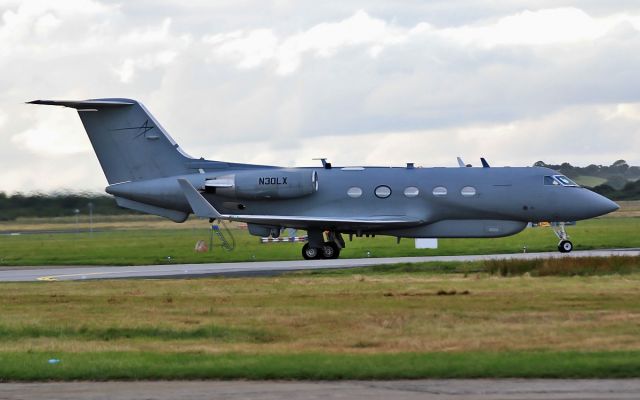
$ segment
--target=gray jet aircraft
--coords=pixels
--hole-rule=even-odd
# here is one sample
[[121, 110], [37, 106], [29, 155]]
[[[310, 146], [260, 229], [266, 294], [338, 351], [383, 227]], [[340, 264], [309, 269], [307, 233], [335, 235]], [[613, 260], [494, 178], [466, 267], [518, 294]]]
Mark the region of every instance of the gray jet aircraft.
[[533, 167], [492, 167], [482, 158], [482, 167], [474, 168], [464, 165], [459, 158], [460, 168], [416, 168], [411, 162], [404, 167], [334, 167], [323, 159], [322, 166], [294, 168], [234, 163], [193, 158], [187, 155], [139, 101], [119, 98], [76, 101], [36, 100], [28, 103], [69, 107], [77, 110], [109, 184], [105, 191], [114, 196], [119, 206], [168, 218], [176, 222], [184, 222], [190, 214], [211, 219], [246, 222], [251, 235], [278, 237], [283, 227], [308, 231], [308, 242], [301, 248], [304, 259], [337, 258], [345, 244], [342, 234], [361, 236], [387, 235], [402, 238], [485, 238], [513, 235], [523, 230], [529, 222], [554, 221], [559, 251], [568, 253], [573, 247], [564, 228], [564, 222], [592, 218], [618, 210], [617, 204], [579, 185], [552, 169]]

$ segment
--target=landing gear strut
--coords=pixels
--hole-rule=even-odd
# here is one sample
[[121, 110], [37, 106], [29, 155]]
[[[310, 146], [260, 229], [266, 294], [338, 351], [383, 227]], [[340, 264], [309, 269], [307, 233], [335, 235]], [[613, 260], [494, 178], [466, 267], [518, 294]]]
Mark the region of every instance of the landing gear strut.
[[554, 232], [560, 241], [558, 245], [558, 250], [562, 253], [570, 253], [573, 249], [573, 243], [569, 240], [569, 236], [566, 232], [565, 227], [565, 222], [560, 222], [552, 226]]

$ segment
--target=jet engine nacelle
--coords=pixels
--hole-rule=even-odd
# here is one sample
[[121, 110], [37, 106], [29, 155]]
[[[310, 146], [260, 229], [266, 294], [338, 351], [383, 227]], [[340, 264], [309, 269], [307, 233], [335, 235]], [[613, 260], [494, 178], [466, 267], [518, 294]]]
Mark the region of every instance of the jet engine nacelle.
[[308, 170], [269, 169], [264, 170], [240, 172], [205, 180], [205, 191], [222, 196], [240, 199], [288, 199], [302, 197], [315, 193], [318, 189], [318, 176], [316, 171]]

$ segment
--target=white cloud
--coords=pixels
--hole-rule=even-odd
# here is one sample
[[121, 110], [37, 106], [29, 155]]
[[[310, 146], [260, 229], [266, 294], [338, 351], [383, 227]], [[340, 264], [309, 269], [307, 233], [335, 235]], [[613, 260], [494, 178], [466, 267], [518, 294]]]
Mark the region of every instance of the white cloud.
[[178, 56], [178, 52], [169, 50], [163, 51], [153, 54], [148, 54], [135, 58], [126, 58], [119, 67], [115, 67], [113, 70], [118, 76], [121, 82], [126, 83], [131, 83], [134, 79], [135, 76], [138, 71], [148, 71], [160, 67], [166, 66], [172, 62]]
[[640, 17], [625, 14], [599, 18], [592, 17], [580, 9], [574, 8], [556, 8], [534, 11], [525, 11], [498, 19], [496, 23], [486, 24], [481, 24], [443, 29], [432, 33], [447, 39], [464, 44], [471, 44], [483, 46], [516, 45], [548, 45], [595, 40], [605, 35], [621, 24], [628, 23], [636, 29], [640, 29]]
[[[67, 25], [89, 20], [98, 16], [110, 14], [117, 10], [117, 6], [112, 5], [108, 6], [94, 0], [67, 0], [63, 1], [27, 0], [16, 4], [14, 8], [7, 9], [1, 14], [0, 33], [0, 47], [3, 55], [9, 55], [32, 46], [45, 50], [48, 46], [57, 47], [52, 42], [58, 34], [65, 36], [69, 33], [63, 28]], [[78, 35], [73, 38], [76, 42], [84, 40], [82, 35]]]
[[36, 35], [41, 36], [45, 36], [56, 30], [61, 24], [61, 19], [54, 15], [49, 13], [38, 17], [35, 23], [34, 28]]
[[381, 19], [371, 17], [365, 12], [361, 10], [350, 17], [336, 23], [321, 23], [307, 30], [289, 36], [280, 40], [271, 29], [262, 29], [247, 31], [238, 31], [206, 36], [202, 40], [213, 46], [213, 53], [220, 58], [234, 60], [239, 68], [254, 68], [270, 61], [275, 62], [277, 74], [287, 75], [297, 70], [304, 55], [309, 54], [319, 57], [331, 57], [344, 48], [360, 46], [366, 46], [373, 57], [377, 56], [387, 46], [405, 42], [410, 35], [423, 29], [424, 23], [413, 29], [406, 29], [394, 26]]
[[306, 53], [310, 53], [318, 57], [331, 57], [344, 48], [360, 46], [365, 46], [377, 54], [386, 46], [401, 43], [407, 40], [410, 31], [390, 25], [383, 20], [370, 17], [365, 11], [358, 11], [353, 16], [336, 23], [325, 23], [319, 24], [306, 31], [293, 35], [282, 41], [277, 50], [278, 73], [283, 74], [291, 73], [297, 69], [301, 58]]
[[172, 22], [172, 18], [165, 18], [159, 26], [152, 26], [141, 29], [137, 28], [120, 36], [118, 40], [120, 44], [133, 44], [138, 45], [161, 44], [165, 42], [170, 37], [171, 33], [170, 31]]
[[500, 18], [493, 22], [444, 28], [437, 28], [425, 22], [421, 22], [411, 27], [402, 27], [371, 16], [362, 10], [347, 18], [335, 23], [320, 23], [307, 30], [279, 38], [271, 28], [246, 31], [236, 31], [205, 36], [202, 40], [213, 47], [213, 54], [220, 59], [234, 61], [239, 68], [253, 68], [273, 62], [279, 75], [287, 75], [297, 71], [306, 53], [318, 57], [333, 57], [340, 51], [348, 48], [363, 47], [372, 58], [377, 58], [385, 48], [404, 44], [408, 42], [425, 43], [441, 41], [454, 45], [489, 47], [500, 46], [538, 46], [590, 41], [603, 37], [617, 28], [626, 24], [636, 30], [640, 30], [640, 15], [619, 14], [607, 17], [595, 18], [576, 8], [555, 8], [535, 11], [526, 11]]
[[18, 147], [20, 151], [26, 151], [37, 156], [64, 156], [81, 153], [87, 153], [91, 151], [91, 147], [87, 138], [85, 135], [78, 137], [75, 132], [75, 129], [69, 129], [69, 126], [76, 126], [80, 125], [75, 112], [68, 110], [63, 110], [56, 107], [56, 109], [38, 112], [34, 114], [38, 117], [34, 126], [12, 136], [9, 140]]
[[203, 42], [215, 45], [214, 54], [221, 58], [229, 58], [237, 60], [238, 67], [244, 69], [256, 67], [271, 59], [275, 56], [277, 45], [277, 39], [271, 30], [265, 29], [252, 30], [246, 34], [240, 31], [236, 31], [228, 33], [203, 37]]
[[622, 103], [613, 106], [607, 109], [603, 110], [604, 118], [609, 121], [617, 119], [626, 119], [632, 121], [640, 121], [640, 103]]

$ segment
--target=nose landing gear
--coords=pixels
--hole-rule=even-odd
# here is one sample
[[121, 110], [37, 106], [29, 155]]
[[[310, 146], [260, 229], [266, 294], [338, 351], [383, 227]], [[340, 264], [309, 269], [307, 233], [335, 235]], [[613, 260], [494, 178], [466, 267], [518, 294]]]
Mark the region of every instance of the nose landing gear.
[[573, 247], [573, 245], [571, 241], [567, 240], [561, 240], [559, 244], [558, 243], [558, 248], [561, 253], [567, 253], [572, 251]]
[[553, 227], [554, 232], [560, 241], [558, 245], [558, 250], [562, 253], [570, 253], [573, 249], [573, 243], [569, 240], [569, 236], [565, 229], [566, 222], [560, 222], [558, 223], [552, 224], [552, 229]]

